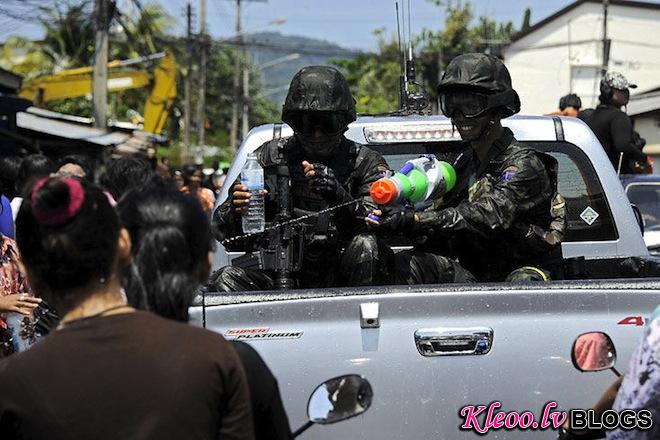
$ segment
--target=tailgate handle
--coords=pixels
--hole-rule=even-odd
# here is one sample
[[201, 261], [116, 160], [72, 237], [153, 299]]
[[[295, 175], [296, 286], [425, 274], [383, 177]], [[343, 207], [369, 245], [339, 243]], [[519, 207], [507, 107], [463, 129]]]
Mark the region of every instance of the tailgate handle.
[[418, 329], [414, 334], [415, 343], [420, 354], [427, 357], [438, 356], [477, 355], [482, 355], [486, 354], [490, 351], [493, 340], [493, 332], [492, 328], [486, 327], [473, 327], [469, 328], [440, 328]]

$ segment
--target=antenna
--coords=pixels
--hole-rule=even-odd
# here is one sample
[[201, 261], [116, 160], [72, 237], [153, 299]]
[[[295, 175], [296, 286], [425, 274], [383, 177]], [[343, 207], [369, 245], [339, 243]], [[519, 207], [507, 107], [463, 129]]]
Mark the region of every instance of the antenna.
[[[400, 107], [399, 114], [421, 114], [424, 109], [428, 107], [429, 103], [428, 95], [416, 81], [416, 77], [412, 39], [411, 10], [411, 0], [407, 0], [407, 6], [402, 4], [401, 17], [399, 17], [399, 6], [398, 2], [395, 3], [397, 16], [397, 26], [399, 49], [402, 56], [402, 66], [400, 78]], [[407, 20], [407, 28], [408, 32], [406, 35], [406, 6], [408, 11]], [[416, 92], [410, 91], [410, 85], [414, 85]], [[402, 48], [401, 38], [402, 33], [404, 41]], [[405, 40], [406, 36], [408, 37], [407, 45]], [[403, 23], [400, 27], [400, 19]], [[400, 31], [403, 26], [403, 32]]]
[[[411, 25], [410, 0], [407, 0], [408, 14], [408, 57], [406, 63], [406, 77], [407, 83], [414, 83], [416, 79], [415, 68], [413, 54], [412, 42]], [[408, 87], [405, 89], [408, 90]]]
[[412, 42], [411, 23], [411, 11], [410, 0], [407, 1], [408, 11], [408, 41], [410, 46], [412, 46]]
[[[398, 47], [399, 53], [402, 53], [401, 42], [401, 33], [400, 26], [399, 11], [398, 2], [396, 2], [395, 5], [397, 21], [397, 27], [398, 43]], [[402, 74], [403, 72], [403, 67], [401, 70]]]
[[[399, 99], [399, 105], [400, 109], [404, 109], [406, 104], [407, 96], [406, 90], [407, 88], [407, 82], [405, 76], [406, 66], [406, 59], [405, 52], [402, 48], [401, 39], [400, 20], [399, 13], [399, 6], [398, 2], [395, 2], [397, 21], [398, 45], [399, 52], [402, 56], [399, 83], [400, 90]], [[403, 16], [403, 10], [402, 13]]]

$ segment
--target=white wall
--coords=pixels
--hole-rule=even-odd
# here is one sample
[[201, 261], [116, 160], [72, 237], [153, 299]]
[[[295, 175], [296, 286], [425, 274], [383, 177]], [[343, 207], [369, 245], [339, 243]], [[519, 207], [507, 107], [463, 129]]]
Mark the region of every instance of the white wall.
[[[598, 89], [602, 59], [602, 5], [595, 3], [585, 3], [517, 41], [506, 48], [504, 54], [505, 62], [511, 73], [514, 87], [521, 96], [523, 114], [541, 114], [554, 111], [557, 107], [559, 98], [570, 92], [579, 94], [585, 107], [591, 107], [597, 104]], [[660, 86], [660, 10], [656, 10], [619, 6], [609, 6], [608, 35], [612, 40], [610, 59], [610, 69], [623, 73], [629, 81], [640, 85], [633, 94]]]

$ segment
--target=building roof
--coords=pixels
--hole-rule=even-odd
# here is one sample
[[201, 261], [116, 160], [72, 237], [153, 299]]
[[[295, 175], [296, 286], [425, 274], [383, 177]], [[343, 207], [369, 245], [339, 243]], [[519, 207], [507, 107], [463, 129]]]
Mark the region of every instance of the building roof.
[[632, 96], [626, 108], [626, 111], [629, 116], [634, 116], [639, 115], [660, 109], [660, 91], [655, 91], [653, 92]]
[[32, 107], [16, 114], [16, 124], [19, 128], [39, 133], [66, 139], [84, 142], [101, 147], [111, 147], [122, 143], [131, 137], [130, 134], [118, 132], [111, 132], [81, 124], [80, 121], [71, 120], [73, 117]]
[[[518, 33], [512, 37], [509, 44], [513, 43], [534, 32], [549, 23], [573, 10], [582, 5], [587, 3], [602, 4], [602, 0], [578, 0], [533, 25], [527, 29]], [[660, 10], [660, 4], [639, 1], [625, 0], [610, 0], [610, 6], [620, 6], [647, 9]]]

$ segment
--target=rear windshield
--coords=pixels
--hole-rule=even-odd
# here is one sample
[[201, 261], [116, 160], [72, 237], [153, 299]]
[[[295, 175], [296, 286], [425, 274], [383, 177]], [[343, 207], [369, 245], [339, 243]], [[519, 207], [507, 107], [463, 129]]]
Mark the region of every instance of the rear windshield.
[[[607, 200], [592, 164], [582, 150], [567, 142], [524, 142], [528, 145], [542, 152], [552, 155], [558, 162], [558, 190], [566, 200], [568, 226], [564, 241], [601, 241], [616, 240], [618, 235]], [[369, 147], [380, 152], [385, 158], [391, 168], [397, 170], [408, 160], [423, 154], [433, 153], [438, 159], [453, 163], [457, 156], [469, 146], [463, 142], [444, 142], [432, 143], [415, 143], [370, 145]], [[594, 213], [598, 216], [593, 221]]]

